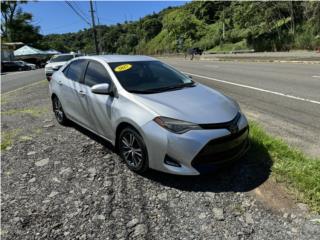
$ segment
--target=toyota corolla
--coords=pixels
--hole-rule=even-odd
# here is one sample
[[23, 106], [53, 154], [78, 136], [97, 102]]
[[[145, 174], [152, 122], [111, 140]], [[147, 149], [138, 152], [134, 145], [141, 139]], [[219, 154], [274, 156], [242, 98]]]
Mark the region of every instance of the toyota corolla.
[[145, 56], [116, 55], [76, 57], [54, 73], [49, 85], [54, 113], [58, 122], [63, 125], [70, 121], [74, 122], [110, 142], [130, 169], [140, 174], [150, 168], [170, 173], [184, 175], [196, 175], [216, 169], [228, 162], [233, 162], [245, 154], [248, 148], [248, 123], [237, 102], [217, 91], [194, 81], [188, 76], [168, 65], [156, 59]]

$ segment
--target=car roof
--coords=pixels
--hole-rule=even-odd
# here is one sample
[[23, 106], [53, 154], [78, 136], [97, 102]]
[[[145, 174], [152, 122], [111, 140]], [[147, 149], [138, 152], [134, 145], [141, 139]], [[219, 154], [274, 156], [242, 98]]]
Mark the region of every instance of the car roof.
[[93, 59], [99, 59], [109, 63], [116, 62], [126, 62], [145, 61], [154, 61], [157, 59], [148, 56], [140, 55], [96, 55], [92, 56], [84, 56], [80, 58]]
[[54, 54], [54, 56], [58, 56], [71, 55], [79, 55], [75, 53], [64, 53], [62, 54]]
[[59, 56], [76, 56], [80, 54], [67, 53], [63, 53], [65, 54], [55, 54], [51, 57], [54, 58], [55, 58]]

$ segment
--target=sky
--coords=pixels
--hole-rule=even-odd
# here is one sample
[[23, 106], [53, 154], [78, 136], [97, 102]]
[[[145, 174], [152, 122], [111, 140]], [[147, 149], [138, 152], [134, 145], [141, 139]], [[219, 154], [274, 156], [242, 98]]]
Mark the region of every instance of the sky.
[[[65, 1], [41, 1], [31, 2], [21, 5], [23, 11], [29, 12], [33, 14], [33, 24], [40, 26], [40, 33], [44, 35], [55, 33], [59, 33], [76, 32], [82, 29], [91, 27], [85, 21], [77, 15]], [[139, 18], [152, 13], [161, 11], [161, 10], [170, 6], [178, 6], [183, 5], [188, 1], [94, 1], [93, 8], [97, 8], [97, 12], [100, 24], [110, 25], [124, 22], [125, 20], [130, 21], [138, 20]], [[80, 14], [84, 15], [88, 22], [92, 22], [89, 11], [90, 6], [88, 1], [69, 1]]]

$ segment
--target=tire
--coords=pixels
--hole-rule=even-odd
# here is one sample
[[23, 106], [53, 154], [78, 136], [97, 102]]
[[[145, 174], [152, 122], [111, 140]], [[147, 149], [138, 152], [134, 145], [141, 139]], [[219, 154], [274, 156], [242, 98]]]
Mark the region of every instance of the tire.
[[63, 110], [61, 103], [58, 98], [59, 97], [54, 96], [52, 99], [53, 112], [54, 112], [56, 119], [58, 123], [65, 126], [68, 125], [68, 121], [69, 122]]
[[130, 127], [126, 127], [128, 128], [123, 129], [119, 135], [118, 142], [118, 148], [120, 157], [124, 160], [129, 169], [137, 173], [141, 174], [147, 171], [149, 167], [148, 166], [148, 155], [146, 146], [141, 135], [134, 129]]

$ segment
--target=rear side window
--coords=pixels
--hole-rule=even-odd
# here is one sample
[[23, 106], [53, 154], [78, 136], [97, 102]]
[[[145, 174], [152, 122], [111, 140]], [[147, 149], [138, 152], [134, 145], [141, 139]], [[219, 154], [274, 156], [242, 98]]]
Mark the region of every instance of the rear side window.
[[74, 81], [79, 82], [80, 82], [83, 76], [85, 68], [86, 68], [87, 61], [85, 60], [77, 60], [72, 62], [71, 62], [67, 68], [65, 69], [64, 73], [66, 76], [68, 78]]
[[90, 87], [96, 84], [100, 84], [105, 83], [111, 84], [111, 78], [107, 71], [103, 65], [99, 63], [94, 61], [90, 61], [86, 72], [85, 79], [84, 83], [88, 86]]

